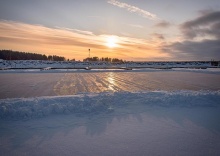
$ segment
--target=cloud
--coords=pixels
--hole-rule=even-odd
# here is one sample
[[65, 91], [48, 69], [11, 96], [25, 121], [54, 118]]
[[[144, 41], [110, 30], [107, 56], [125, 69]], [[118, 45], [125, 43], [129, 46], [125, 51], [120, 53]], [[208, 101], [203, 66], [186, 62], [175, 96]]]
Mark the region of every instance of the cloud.
[[63, 27], [56, 27], [56, 28], [69, 31], [74, 32], [76, 32], [80, 34], [89, 35], [95, 35], [93, 33], [89, 31], [85, 31], [76, 29], [72, 29]]
[[173, 57], [174, 58], [178, 60], [212, 60], [210, 59], [220, 60], [220, 40], [204, 40], [202, 41], [197, 42], [195, 41], [190, 41], [176, 42], [170, 45], [163, 46], [163, 51], [164, 51], [171, 54]]
[[[61, 28], [50, 28], [39, 25], [33, 25], [22, 23], [10, 21], [1, 21], [0, 24], [0, 28], [1, 36], [0, 34], [1, 39], [13, 40], [20, 41], [20, 42], [24, 40], [24, 41], [29, 42], [27, 41], [33, 42], [33, 41], [40, 44], [42, 43], [47, 44], [66, 45], [66, 44], [70, 45], [89, 46], [96, 47], [96, 48], [101, 45], [100, 43], [100, 39], [98, 38], [92, 38], [95, 36], [92, 32], [79, 30], [75, 29]], [[90, 42], [87, 41], [90, 40]]]
[[214, 12], [203, 13], [202, 16], [199, 17], [193, 20], [188, 21], [182, 24], [180, 27], [185, 37], [189, 39], [189, 38], [193, 39], [197, 37], [203, 38], [205, 37], [220, 38], [220, 11], [212, 11]]
[[158, 23], [154, 26], [161, 28], [166, 28], [172, 25], [168, 22], [166, 21], [162, 21]]
[[180, 29], [183, 33], [184, 39], [183, 41], [175, 42], [168, 45], [163, 45], [162, 48], [163, 51], [169, 53], [175, 58], [181, 60], [208, 60], [215, 59], [220, 60], [220, 12], [218, 11], [211, 11], [213, 12], [208, 12], [204, 13], [200, 16], [192, 20], [185, 22], [181, 24]]
[[133, 24], [129, 24], [129, 26], [136, 28], [141, 28], [139, 29], [145, 28], [141, 25]]
[[114, 0], [109, 0], [108, 3], [118, 7], [121, 8], [123, 8], [132, 13], [135, 13], [145, 18], [153, 20], [157, 20], [158, 18], [156, 15], [149, 12], [145, 10], [143, 10], [135, 6], [130, 5], [126, 3], [124, 3]]
[[157, 39], [162, 40], [166, 39], [165, 38], [164, 35], [159, 33], [154, 33], [151, 35]]

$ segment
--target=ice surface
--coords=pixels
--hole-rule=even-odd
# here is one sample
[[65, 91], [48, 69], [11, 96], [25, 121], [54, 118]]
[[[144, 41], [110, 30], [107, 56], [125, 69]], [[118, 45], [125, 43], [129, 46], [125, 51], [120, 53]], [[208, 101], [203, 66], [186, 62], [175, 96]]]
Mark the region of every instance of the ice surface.
[[200, 73], [196, 72], [176, 71], [163, 71], [149, 71], [141, 72], [137, 71], [129, 72], [85, 72], [63, 73], [0, 73], [0, 99], [9, 98], [33, 97], [44, 96], [69, 95], [73, 95], [83, 93], [91, 93], [114, 92], [134, 92], [147, 91], [164, 90], [168, 91], [185, 90], [192, 90], [196, 91], [203, 90], [220, 90], [220, 74], [212, 73]]

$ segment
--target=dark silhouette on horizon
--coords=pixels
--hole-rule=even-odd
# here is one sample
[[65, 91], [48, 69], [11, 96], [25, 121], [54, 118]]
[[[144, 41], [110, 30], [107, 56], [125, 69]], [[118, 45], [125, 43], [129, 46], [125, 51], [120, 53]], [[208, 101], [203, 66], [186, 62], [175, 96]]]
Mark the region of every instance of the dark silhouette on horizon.
[[43, 60], [60, 61], [64, 61], [67, 59], [64, 57], [53, 55], [46, 56], [44, 53], [43, 55], [41, 54], [31, 53], [27, 52], [23, 52], [8, 50], [0, 50], [0, 59], [7, 60]]

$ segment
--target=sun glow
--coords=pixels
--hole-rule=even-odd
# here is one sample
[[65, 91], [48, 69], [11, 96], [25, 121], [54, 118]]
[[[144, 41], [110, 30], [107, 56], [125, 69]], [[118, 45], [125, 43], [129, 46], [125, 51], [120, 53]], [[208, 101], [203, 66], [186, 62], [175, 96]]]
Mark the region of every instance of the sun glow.
[[106, 46], [110, 48], [113, 48], [117, 46], [117, 38], [114, 36], [109, 36], [108, 38], [107, 36], [106, 42]]

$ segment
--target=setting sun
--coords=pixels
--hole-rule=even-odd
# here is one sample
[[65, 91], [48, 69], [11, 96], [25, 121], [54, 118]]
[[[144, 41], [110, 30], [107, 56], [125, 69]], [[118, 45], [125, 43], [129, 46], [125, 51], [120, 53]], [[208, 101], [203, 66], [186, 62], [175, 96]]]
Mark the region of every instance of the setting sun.
[[107, 36], [106, 43], [107, 47], [112, 48], [116, 47], [117, 45], [117, 38], [114, 36], [109, 36], [108, 38]]

